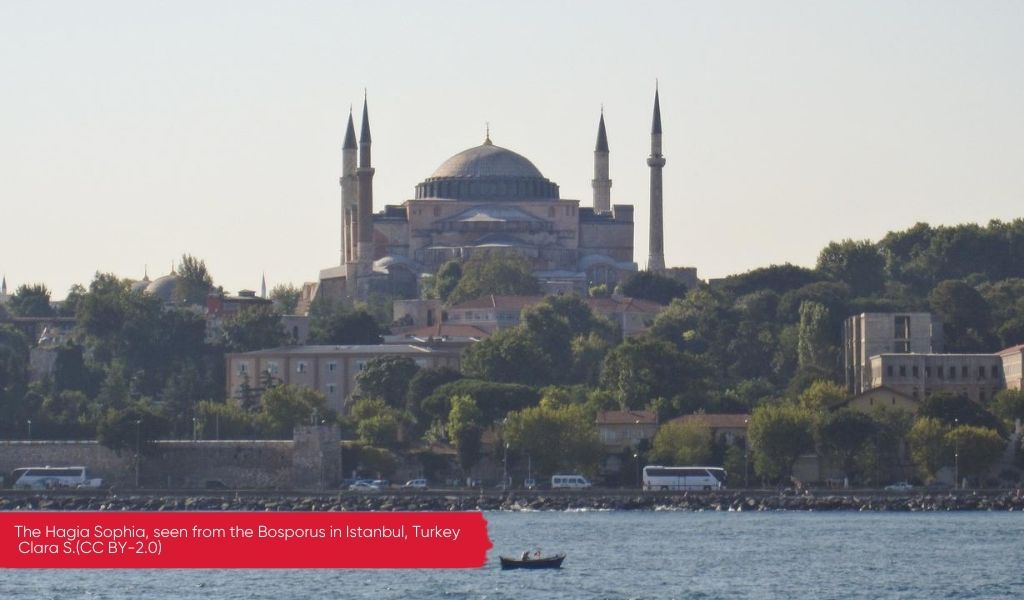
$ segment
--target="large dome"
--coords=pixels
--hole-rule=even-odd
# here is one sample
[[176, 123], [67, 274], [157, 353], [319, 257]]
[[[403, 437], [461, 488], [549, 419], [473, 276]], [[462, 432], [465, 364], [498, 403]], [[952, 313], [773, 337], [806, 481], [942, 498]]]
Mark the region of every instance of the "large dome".
[[546, 179], [533, 163], [526, 158], [510, 150], [493, 145], [488, 138], [482, 145], [462, 151], [448, 159], [429, 177], [416, 187], [416, 199], [431, 198], [482, 201], [523, 200], [545, 200], [558, 199], [558, 186]]

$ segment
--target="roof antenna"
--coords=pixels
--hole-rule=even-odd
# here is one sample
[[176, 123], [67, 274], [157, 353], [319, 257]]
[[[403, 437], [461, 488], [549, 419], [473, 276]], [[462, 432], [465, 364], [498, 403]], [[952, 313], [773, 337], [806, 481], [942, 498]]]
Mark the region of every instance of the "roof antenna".
[[489, 122], [485, 122], [486, 130], [484, 145], [492, 145], [492, 142], [489, 135]]

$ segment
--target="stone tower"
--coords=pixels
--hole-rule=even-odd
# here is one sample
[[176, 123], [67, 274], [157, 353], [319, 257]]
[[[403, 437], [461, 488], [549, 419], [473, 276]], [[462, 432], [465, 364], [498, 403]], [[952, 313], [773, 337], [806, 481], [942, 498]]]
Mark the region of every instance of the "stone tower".
[[357, 168], [357, 146], [351, 107], [342, 152], [342, 174], [340, 179], [341, 195], [341, 213], [342, 217], [341, 230], [341, 264], [345, 265], [354, 262], [356, 250], [355, 244], [356, 234], [355, 229], [357, 206], [357, 193], [358, 185], [356, 172]]
[[359, 147], [359, 165], [356, 171], [358, 183], [358, 194], [356, 248], [359, 275], [368, 275], [372, 269], [373, 251], [373, 227], [372, 216], [373, 200], [372, 181], [375, 170], [371, 166], [371, 140], [367, 101], [364, 96], [364, 100]]
[[594, 177], [592, 181], [593, 193], [593, 205], [595, 212], [610, 212], [610, 189], [613, 183], [609, 178], [609, 151], [604, 118], [602, 109], [599, 125], [596, 145], [594, 153]]
[[659, 97], [658, 91], [656, 87], [651, 135], [651, 153], [647, 161], [650, 171], [650, 218], [648, 271], [659, 273], [665, 271], [664, 246], [664, 239], [662, 175], [662, 170], [666, 162], [662, 154], [662, 132]]

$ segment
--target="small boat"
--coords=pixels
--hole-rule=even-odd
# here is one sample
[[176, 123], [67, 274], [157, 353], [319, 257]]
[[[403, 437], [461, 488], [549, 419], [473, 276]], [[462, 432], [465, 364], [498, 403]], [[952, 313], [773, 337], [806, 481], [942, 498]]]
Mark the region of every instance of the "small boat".
[[559, 569], [566, 555], [562, 553], [549, 556], [542, 556], [539, 552], [531, 553], [524, 552], [521, 557], [512, 557], [500, 556], [501, 566], [502, 570], [517, 569]]

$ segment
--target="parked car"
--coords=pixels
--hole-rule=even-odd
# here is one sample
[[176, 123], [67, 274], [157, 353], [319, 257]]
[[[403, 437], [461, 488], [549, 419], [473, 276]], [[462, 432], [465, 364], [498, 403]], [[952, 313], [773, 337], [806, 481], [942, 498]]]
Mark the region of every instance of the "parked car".
[[524, 485], [525, 489], [530, 490], [537, 489], [538, 485], [536, 479], [532, 478], [524, 479]]
[[357, 481], [350, 485], [348, 489], [351, 491], [362, 492], [376, 492], [381, 491], [382, 487], [371, 481], [364, 481]]
[[909, 491], [913, 489], [913, 485], [906, 481], [899, 481], [884, 487], [885, 491], [893, 491], [902, 492]]
[[421, 478], [419, 479], [414, 479], [406, 482], [403, 487], [411, 489], [427, 489], [427, 480]]

